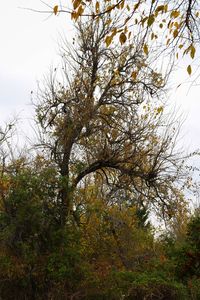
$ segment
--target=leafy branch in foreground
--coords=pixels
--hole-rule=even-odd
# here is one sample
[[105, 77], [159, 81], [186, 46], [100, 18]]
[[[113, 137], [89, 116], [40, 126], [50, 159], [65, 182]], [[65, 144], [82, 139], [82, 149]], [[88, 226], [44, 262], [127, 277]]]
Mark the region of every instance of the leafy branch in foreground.
[[[156, 52], [158, 58], [160, 55], [164, 58], [168, 57], [167, 65], [171, 60], [171, 56], [180, 60], [184, 56], [188, 56], [193, 60], [196, 56], [199, 45], [200, 37], [199, 29], [200, 13], [199, 15], [200, 7], [198, 1], [194, 0], [185, 0], [161, 1], [157, 0], [151, 1], [137, 1], [121, 0], [117, 1], [105, 0], [101, 1], [95, 0], [81, 1], [83, 0], [73, 0], [68, 3], [62, 2], [51, 7], [47, 3], [48, 10], [34, 10], [38, 12], [57, 15], [64, 13], [71, 15], [71, 19], [76, 22], [81, 18], [91, 17], [94, 21], [106, 17], [108, 18], [108, 22], [112, 22], [116, 15], [120, 16], [121, 21], [114, 30], [109, 31], [104, 39], [107, 47], [116, 40], [123, 44], [129, 41], [134, 42], [134, 37], [139, 34], [142, 38], [143, 50], [146, 55], [150, 52]], [[191, 62], [187, 67], [188, 75], [192, 74]]]

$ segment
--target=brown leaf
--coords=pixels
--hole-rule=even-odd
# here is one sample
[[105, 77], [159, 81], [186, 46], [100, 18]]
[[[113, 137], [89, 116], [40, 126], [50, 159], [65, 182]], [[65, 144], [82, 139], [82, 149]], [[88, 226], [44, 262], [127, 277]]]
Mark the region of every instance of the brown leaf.
[[136, 80], [138, 73], [139, 72], [133, 71], [131, 75], [132, 79], [135, 80]]
[[97, 15], [99, 13], [100, 9], [100, 5], [98, 1], [97, 0], [95, 8]]
[[58, 12], [58, 5], [56, 5], [55, 7], [54, 5], [53, 11], [56, 16]]
[[148, 50], [148, 45], [146, 44], [144, 44], [143, 50], [146, 55], [148, 55], [149, 51]]
[[122, 32], [119, 37], [119, 38], [121, 45], [125, 43], [127, 39], [127, 38], [124, 32]]
[[81, 4], [82, 0], [74, 0], [73, 3], [73, 7], [74, 9], [79, 8], [77, 7]]

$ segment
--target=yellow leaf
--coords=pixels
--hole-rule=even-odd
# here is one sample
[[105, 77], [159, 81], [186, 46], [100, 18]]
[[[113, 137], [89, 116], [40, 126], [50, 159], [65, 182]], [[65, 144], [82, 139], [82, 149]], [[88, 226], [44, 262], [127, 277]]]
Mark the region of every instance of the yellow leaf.
[[74, 0], [73, 3], [73, 7], [74, 9], [79, 8], [77, 7], [81, 4], [82, 0]]
[[119, 37], [119, 38], [121, 45], [125, 43], [127, 39], [127, 38], [124, 32], [122, 32]]
[[145, 23], [148, 19], [148, 17], [144, 17], [141, 21], [142, 26], [144, 26]]
[[188, 65], [187, 70], [188, 74], [191, 75], [192, 71], [191, 65]]
[[56, 5], [55, 7], [54, 5], [53, 11], [56, 16], [58, 12], [58, 5]]
[[113, 5], [108, 5], [106, 8], [106, 12], [111, 12], [113, 10], [115, 6]]
[[117, 28], [115, 26], [112, 30], [112, 37], [114, 37], [117, 33]]
[[123, 9], [124, 7], [125, 1], [123, 0], [120, 5], [120, 9]]
[[106, 45], [108, 48], [111, 43], [113, 39], [113, 38], [112, 34], [111, 36], [107, 36], [105, 40]]
[[163, 5], [161, 5], [157, 7], [155, 11], [155, 12], [159, 13], [158, 12], [162, 11], [162, 13], [165, 9], [165, 6]]
[[167, 28], [170, 29], [171, 24], [171, 20], [170, 20], [167, 25]]
[[157, 15], [160, 11], [163, 13], [165, 12], [166, 13], [168, 9], [168, 5], [167, 4], [165, 5], [161, 5], [157, 6], [156, 10], [155, 11]]
[[161, 106], [157, 108], [157, 114], [159, 114], [163, 112], [163, 106]]
[[84, 11], [84, 7], [83, 9], [82, 5], [80, 5], [77, 11], [73, 11], [71, 14], [71, 18], [73, 21], [73, 18], [76, 22], [77, 20], [80, 16], [81, 16]]
[[172, 18], [176, 18], [180, 15], [180, 11], [175, 10], [171, 12], [170, 17]]
[[96, 8], [95, 6], [96, 12], [98, 15], [99, 11], [100, 6], [98, 0], [96, 3]]
[[119, 76], [120, 74], [120, 73], [119, 69], [116, 69], [114, 73], [115, 73], [116, 76]]
[[71, 14], [71, 19], [74, 20], [72, 19], [76, 20], [77, 18], [77, 14], [74, 10]]
[[177, 30], [180, 26], [181, 25], [177, 22], [175, 22], [174, 25], [175, 28], [176, 26]]
[[191, 46], [190, 51], [190, 55], [193, 60], [196, 52], [196, 51], [195, 47], [192, 45]]
[[138, 73], [135, 71], [133, 71], [131, 75], [131, 77], [134, 79], [132, 80], [136, 80]]
[[143, 50], [146, 55], [148, 55], [149, 51], [148, 50], [148, 45], [146, 44], [144, 44]]
[[178, 30], [176, 28], [173, 32], [173, 34], [174, 40], [178, 35]]
[[155, 19], [154, 15], [150, 15], [147, 22], [148, 27], [149, 27], [154, 23]]
[[79, 16], [81, 16], [84, 11], [84, 9], [82, 5], [80, 5], [77, 12], [79, 18]]
[[109, 19], [105, 22], [106, 25], [110, 25], [112, 21], [113, 20]]

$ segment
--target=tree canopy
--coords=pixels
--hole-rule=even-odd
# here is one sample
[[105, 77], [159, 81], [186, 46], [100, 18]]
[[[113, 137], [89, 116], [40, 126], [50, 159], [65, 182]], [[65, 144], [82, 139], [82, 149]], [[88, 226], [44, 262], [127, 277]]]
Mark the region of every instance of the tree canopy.
[[[96, 180], [96, 175], [106, 188], [106, 194], [112, 193], [116, 190], [118, 196], [119, 192], [131, 194], [133, 198], [143, 197], [143, 201], [156, 204], [161, 208], [164, 214], [174, 211], [178, 178], [184, 176], [181, 165], [182, 161], [175, 153], [174, 145], [176, 138], [176, 127], [178, 123], [168, 120], [163, 115], [163, 103], [158, 98], [162, 96], [162, 92], [165, 82], [161, 75], [154, 70], [146, 57], [139, 42], [136, 47], [131, 43], [119, 46], [114, 45], [107, 48], [104, 42], [106, 35], [114, 27], [116, 23], [108, 23], [106, 17], [98, 22], [89, 21], [84, 26], [81, 22], [78, 26], [77, 47], [74, 51], [65, 50], [63, 57], [65, 66], [63, 75], [64, 79], [62, 83], [56, 80], [56, 74], [52, 75], [49, 86], [45, 85], [45, 90], [41, 92], [41, 97], [36, 107], [38, 123], [41, 127], [44, 139], [41, 140], [41, 145], [49, 150], [65, 183], [60, 193], [62, 212], [67, 215], [69, 211], [76, 208], [73, 202], [73, 195], [85, 180]], [[150, 100], [154, 98], [158, 100], [154, 103]]]
[[[106, 34], [105, 41], [107, 47], [116, 40], [123, 44], [131, 40], [133, 36], [139, 35], [142, 37], [141, 41], [143, 45], [143, 51], [147, 56], [149, 52], [156, 52], [158, 57], [162, 54], [163, 58], [166, 54], [179, 60], [185, 56], [189, 56], [191, 61], [187, 66], [187, 71], [190, 76], [192, 73], [192, 64], [199, 46], [200, 37], [199, 33], [200, 9], [198, 1], [194, 0], [182, 0], [164, 1], [154, 0], [150, 1], [146, 0], [145, 1], [113, 0], [106, 0], [102, 1], [95, 0], [73, 0], [69, 2], [63, 1], [55, 4], [55, 6], [50, 9], [39, 12], [56, 14], [65, 13], [71, 15], [71, 19], [75, 21], [90, 16], [94, 21], [100, 19], [107, 14], [109, 23], [117, 15], [121, 20], [115, 28], [111, 28], [111, 31]], [[170, 62], [171, 58], [167, 61]]]

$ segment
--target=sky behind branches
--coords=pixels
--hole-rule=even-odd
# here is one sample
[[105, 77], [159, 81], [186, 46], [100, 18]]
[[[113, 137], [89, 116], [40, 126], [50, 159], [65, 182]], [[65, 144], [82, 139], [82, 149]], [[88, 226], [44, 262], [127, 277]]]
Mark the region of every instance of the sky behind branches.
[[[0, 34], [1, 38], [0, 59], [0, 124], [9, 119], [16, 114], [20, 120], [21, 126], [25, 134], [31, 134], [28, 130], [28, 124], [33, 116], [33, 108], [31, 105], [31, 91], [37, 91], [37, 81], [42, 80], [43, 76], [49, 72], [52, 65], [56, 67], [59, 61], [58, 51], [58, 42], [61, 36], [66, 35], [67, 39], [72, 37], [72, 29], [69, 23], [69, 16], [63, 14], [58, 16], [36, 13], [27, 10], [21, 9], [22, 7], [45, 10], [49, 8], [39, 0], [14, 0], [1, 2], [0, 19]], [[200, 147], [200, 86], [194, 86], [194, 79], [188, 79], [186, 71], [186, 64], [182, 64], [173, 75], [170, 81], [172, 88], [169, 92], [170, 101], [186, 118], [181, 134], [183, 143], [187, 149], [193, 150]], [[59, 4], [59, 1], [53, 0], [45, 2], [52, 6]], [[180, 83], [181, 85], [177, 88]]]

